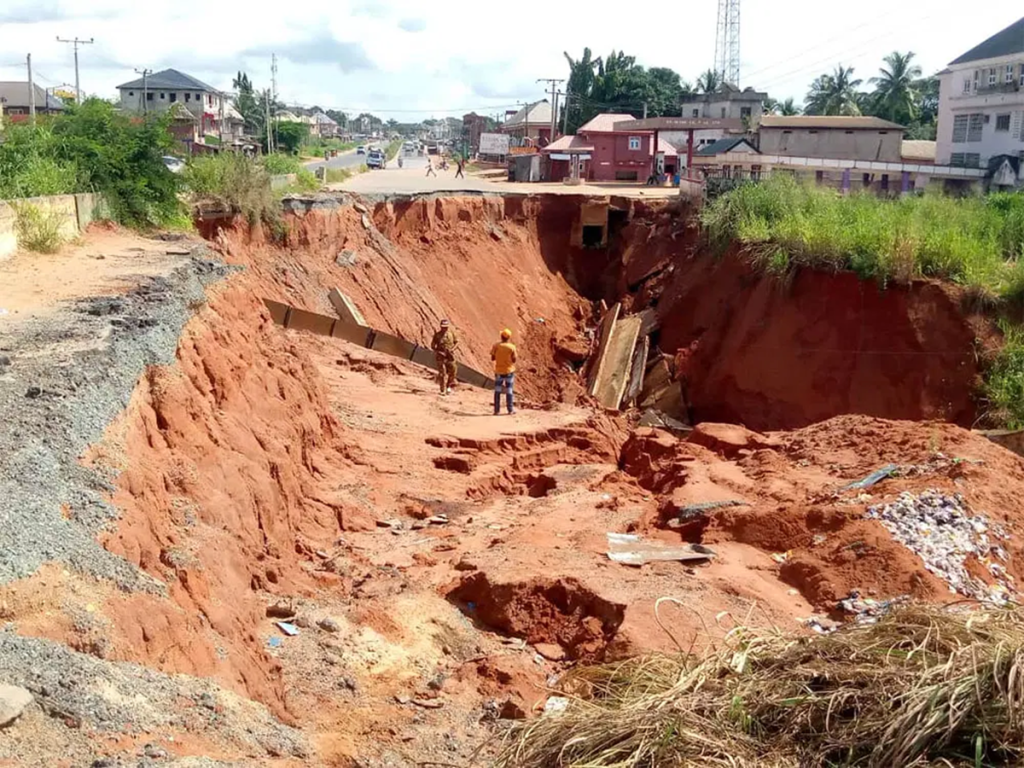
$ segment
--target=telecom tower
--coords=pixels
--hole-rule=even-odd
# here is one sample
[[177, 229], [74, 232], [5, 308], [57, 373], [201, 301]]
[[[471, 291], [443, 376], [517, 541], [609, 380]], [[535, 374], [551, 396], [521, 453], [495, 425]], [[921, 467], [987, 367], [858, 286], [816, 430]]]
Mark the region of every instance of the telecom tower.
[[715, 57], [715, 70], [723, 82], [738, 87], [740, 79], [740, 0], [718, 0], [718, 9]]

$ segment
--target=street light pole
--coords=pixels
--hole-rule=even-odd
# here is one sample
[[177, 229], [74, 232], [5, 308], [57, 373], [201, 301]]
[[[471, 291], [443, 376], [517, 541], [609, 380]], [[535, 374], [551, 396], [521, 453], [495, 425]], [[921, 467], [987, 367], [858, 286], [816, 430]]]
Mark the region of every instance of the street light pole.
[[79, 64], [78, 49], [79, 45], [94, 44], [94, 37], [87, 40], [81, 40], [76, 37], [70, 40], [58, 37], [56, 38], [58, 42], [73, 44], [74, 48], [75, 85], [76, 89], [76, 98], [79, 105], [82, 100], [80, 85], [79, 70]]

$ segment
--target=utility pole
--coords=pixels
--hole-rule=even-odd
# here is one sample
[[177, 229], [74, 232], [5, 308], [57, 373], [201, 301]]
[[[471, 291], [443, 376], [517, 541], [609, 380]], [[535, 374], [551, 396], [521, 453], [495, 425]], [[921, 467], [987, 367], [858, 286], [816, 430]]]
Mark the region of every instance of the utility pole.
[[643, 119], [646, 120], [648, 115], [648, 106], [647, 102], [643, 102]]
[[218, 131], [219, 144], [222, 152], [224, 148], [224, 131], [223, 129], [225, 117], [225, 98], [226, 94], [222, 92], [218, 93], [220, 101]]
[[565, 81], [564, 79], [544, 78], [540, 78], [536, 82], [546, 82], [550, 84], [551, 90], [551, 106], [552, 110], [549, 141], [554, 141], [557, 128], [556, 95], [557, 85]]
[[265, 107], [266, 119], [267, 141], [267, 153], [272, 154], [274, 150], [273, 133], [273, 126], [271, 120], [271, 108], [270, 104], [271, 98], [271, 91], [267, 90], [265, 93]]
[[30, 121], [32, 125], [35, 125], [36, 119], [36, 103], [31, 61], [31, 52], [26, 56], [29, 98]]
[[[276, 57], [276, 53], [272, 53], [272, 63], [271, 70], [272, 80], [270, 101], [272, 105], [276, 105], [277, 97], [277, 72], [278, 70]], [[277, 145], [277, 122], [275, 118], [273, 122], [274, 138], [274, 144]], [[276, 119], [276, 107], [268, 105], [271, 109], [271, 113]]]
[[152, 73], [152, 69], [144, 68], [141, 70], [135, 68], [134, 72], [141, 74], [143, 79], [142, 100], [144, 114], [148, 114], [148, 75]]
[[77, 102], [81, 104], [82, 96], [80, 86], [78, 49], [79, 45], [94, 44], [94, 37], [87, 40], [81, 40], [76, 37], [73, 39], [63, 39], [58, 36], [57, 39], [58, 42], [73, 44], [74, 48], [75, 85]]
[[565, 95], [565, 103], [563, 109], [564, 113], [563, 118], [563, 135], [567, 135], [567, 127], [569, 115], [570, 95], [568, 84]]

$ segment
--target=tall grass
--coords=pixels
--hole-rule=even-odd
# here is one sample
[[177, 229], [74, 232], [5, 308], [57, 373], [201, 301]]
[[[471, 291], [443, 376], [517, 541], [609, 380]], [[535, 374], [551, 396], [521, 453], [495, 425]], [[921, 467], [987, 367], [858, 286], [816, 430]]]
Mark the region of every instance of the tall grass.
[[64, 218], [61, 213], [51, 209], [38, 206], [28, 202], [11, 203], [16, 215], [15, 227], [19, 246], [31, 251], [49, 254], [58, 252], [64, 241], [62, 231]]
[[513, 728], [497, 761], [500, 768], [545, 768], [552, 766], [599, 768], [707, 766], [793, 768], [862, 767], [1020, 765], [1024, 755], [1024, 614], [1020, 609], [958, 610], [921, 605], [899, 608], [872, 625], [850, 626], [830, 635], [802, 637], [744, 627], [732, 630], [722, 644], [703, 655], [636, 658], [614, 666], [572, 670], [559, 686], [571, 700], [568, 710], [521, 723]]
[[759, 184], [745, 184], [710, 203], [701, 218], [710, 239], [721, 247], [738, 240], [759, 265], [775, 274], [803, 266], [834, 271], [852, 270], [868, 279], [905, 282], [918, 277], [943, 278], [1005, 298], [1019, 298], [1024, 287], [1024, 195], [1005, 194], [959, 199], [931, 194], [884, 200], [867, 193], [843, 196], [833, 190], [808, 185], [780, 173]]
[[184, 181], [193, 203], [213, 203], [248, 218], [251, 223], [261, 220], [271, 222], [276, 220], [279, 215], [277, 198], [271, 190], [269, 176], [264, 166], [254, 160], [239, 153], [223, 153], [216, 155], [206, 155], [192, 158], [183, 174]]

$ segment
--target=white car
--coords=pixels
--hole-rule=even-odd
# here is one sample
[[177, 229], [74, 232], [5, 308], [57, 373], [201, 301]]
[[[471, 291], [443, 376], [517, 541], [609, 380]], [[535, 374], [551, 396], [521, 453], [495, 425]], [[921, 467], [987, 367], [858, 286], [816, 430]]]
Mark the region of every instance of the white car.
[[356, 152], [357, 155], [364, 155], [368, 152], [366, 147], [361, 145], [357, 147]]
[[167, 168], [173, 173], [180, 173], [185, 167], [185, 162], [179, 158], [172, 156], [163, 156], [162, 160]]

